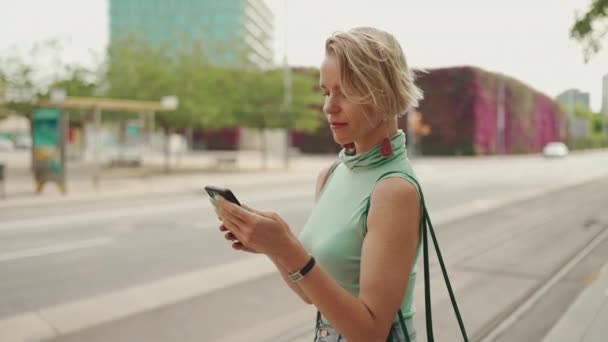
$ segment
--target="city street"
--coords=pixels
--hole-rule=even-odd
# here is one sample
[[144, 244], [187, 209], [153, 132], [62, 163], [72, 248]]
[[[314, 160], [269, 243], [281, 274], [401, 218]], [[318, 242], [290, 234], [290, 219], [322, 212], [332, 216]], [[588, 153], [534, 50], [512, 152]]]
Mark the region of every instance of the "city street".
[[[155, 193], [69, 202], [47, 206], [34, 200], [29, 204], [0, 207], [0, 331], [16, 318], [38, 313], [44, 320], [51, 321], [65, 313], [76, 313], [81, 304], [102, 303], [128, 293], [141, 294], [130, 308], [106, 307], [107, 314], [95, 314], [102, 318], [71, 317], [76, 321], [56, 326], [46, 337], [64, 334], [56, 341], [122, 341], [145, 340], [265, 341], [311, 339], [314, 311], [299, 302], [265, 260], [232, 250], [217, 229], [219, 223], [199, 183], [190, 185], [190, 189], [168, 194]], [[580, 291], [579, 281], [608, 260], [608, 241], [602, 236], [608, 226], [608, 168], [608, 152], [571, 153], [566, 159], [547, 160], [537, 156], [470, 158], [420, 158], [413, 162], [422, 184], [470, 335], [478, 339], [494, 333], [499, 341], [511, 341], [504, 336], [517, 332], [524, 340], [537, 340], [543, 337]], [[315, 172], [304, 172], [300, 176], [257, 183], [255, 174], [233, 188], [240, 199], [251, 206], [279, 212], [297, 233], [312, 207]], [[500, 328], [499, 324], [570, 260], [592, 243], [605, 247], [590, 248], [587, 254], [581, 256], [581, 266], [561, 293], [545, 292], [563, 299], [546, 304], [551, 315], [535, 316], [534, 330], [523, 322]], [[457, 332], [455, 321], [439, 270], [435, 265], [432, 270], [435, 335], [440, 340], [454, 340]], [[424, 302], [422, 287], [418, 285], [416, 327], [424, 335]], [[148, 296], [159, 283], [173, 291]], [[261, 265], [258, 272], [234, 275], [252, 265]], [[209, 277], [222, 272], [232, 275], [223, 280]], [[198, 288], [192, 279], [210, 281]], [[304, 156], [294, 164], [305, 165]], [[417, 285], [423, 283], [421, 268]], [[596, 258], [585, 264], [589, 254]]]
[[[608, 1], [528, 2], [477, 3], [392, 1], [358, 2], [251, 0], [224, 1], [66, 0], [6, 0], [0, 22], [0, 342], [285, 342], [336, 341], [365, 342], [384, 340], [378, 306], [390, 293], [392, 278], [410, 275], [407, 291], [407, 330], [419, 342], [608, 342], [608, 50], [602, 24], [608, 21]], [[380, 260], [398, 260], [399, 231], [385, 232], [384, 242], [340, 231], [367, 218], [368, 198], [362, 186], [374, 186], [374, 172], [391, 172], [409, 158], [426, 205], [424, 220], [434, 230], [420, 235], [418, 259], [400, 269]], [[222, 210], [226, 224], [248, 247], [271, 255], [234, 250], [206, 186], [229, 189], [245, 207], [281, 216], [283, 230], [294, 234], [292, 243], [311, 224], [319, 231], [303, 241], [315, 258], [299, 272], [325, 290], [331, 278], [360, 299], [329, 291], [330, 303], [311, 287], [301, 286], [306, 295], [296, 294], [277, 270], [306, 257], [305, 251], [286, 242], [274, 253], [267, 224], [254, 225], [249, 236], [239, 235]], [[379, 194], [372, 191], [378, 220], [368, 224], [400, 226], [398, 188]], [[335, 194], [322, 200], [337, 206], [319, 211], [314, 197], [320, 174], [343, 156]], [[371, 271], [332, 261], [370, 261], [357, 253], [362, 237], [377, 255]], [[372, 273], [379, 292], [371, 297], [350, 285], [360, 282]], [[316, 328], [317, 306], [336, 329]], [[370, 317], [354, 316], [354, 304], [367, 308]], [[352, 322], [340, 323], [336, 311]]]

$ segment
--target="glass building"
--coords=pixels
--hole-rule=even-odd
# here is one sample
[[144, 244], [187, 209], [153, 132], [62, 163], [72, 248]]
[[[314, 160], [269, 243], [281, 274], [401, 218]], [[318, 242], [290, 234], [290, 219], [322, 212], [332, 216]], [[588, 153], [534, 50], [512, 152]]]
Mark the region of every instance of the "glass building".
[[203, 43], [208, 58], [211, 63], [224, 66], [238, 66], [251, 63], [261, 69], [272, 68], [274, 55], [273, 48], [274, 16], [263, 0], [176, 0], [172, 1], [162, 0], [109, 0], [110, 42], [129, 36], [135, 36], [155, 45], [168, 44], [168, 46], [179, 46], [180, 42], [198, 41]]
[[557, 101], [562, 104], [569, 107], [577, 104], [582, 106], [589, 111], [590, 105], [590, 94], [587, 92], [582, 92], [577, 89], [569, 89], [557, 95]]

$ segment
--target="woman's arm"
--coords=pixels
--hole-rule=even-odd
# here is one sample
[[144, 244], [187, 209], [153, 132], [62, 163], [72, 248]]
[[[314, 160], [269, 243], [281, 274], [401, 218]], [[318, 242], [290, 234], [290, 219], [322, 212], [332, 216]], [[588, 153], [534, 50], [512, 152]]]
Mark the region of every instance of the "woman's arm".
[[[371, 204], [367, 220], [368, 230], [362, 246], [360, 281], [360, 293], [358, 297], [353, 296], [339, 285], [317, 264], [297, 285], [303, 293], [323, 314], [340, 333], [349, 341], [385, 341], [393, 320], [396, 315], [406, 290], [410, 273], [414, 260], [419, 237], [420, 207], [419, 198], [415, 187], [406, 180], [399, 178], [388, 178], [377, 185], [371, 196]], [[310, 257], [301, 245], [297, 245], [292, 253], [277, 260], [287, 271], [292, 272], [301, 269]]]
[[279, 262], [279, 261], [274, 258], [270, 257], [271, 260], [275, 265], [279, 271], [283, 279], [288, 286], [307, 304], [313, 304], [310, 300], [298, 285], [297, 283], [293, 283], [288, 277], [288, 272]]
[[[297, 283], [293, 283], [288, 277], [288, 271], [274, 258], [270, 258], [277, 268], [286, 284], [305, 302], [308, 304], [313, 304], [310, 300], [302, 290]], [[315, 192], [315, 201], [317, 201], [321, 190], [323, 188], [327, 175], [328, 171], [329, 173], [330, 165], [320, 171], [317, 177]]]

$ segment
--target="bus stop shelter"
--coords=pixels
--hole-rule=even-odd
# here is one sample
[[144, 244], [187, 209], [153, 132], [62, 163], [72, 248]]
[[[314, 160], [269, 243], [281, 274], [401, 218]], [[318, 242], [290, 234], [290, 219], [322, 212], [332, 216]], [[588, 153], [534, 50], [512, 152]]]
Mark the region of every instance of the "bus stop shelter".
[[[32, 165], [36, 186], [36, 192], [41, 193], [46, 182], [56, 183], [61, 192], [65, 194], [67, 190], [66, 183], [66, 152], [68, 121], [66, 110], [75, 109], [93, 111], [94, 131], [100, 132], [103, 112], [125, 112], [138, 113], [141, 119], [150, 122], [148, 126], [154, 131], [155, 113], [165, 111], [172, 111], [177, 109], [177, 98], [172, 96], [164, 97], [160, 102], [117, 99], [56, 96], [50, 100], [42, 100], [37, 102], [32, 117]], [[100, 167], [98, 135], [96, 135], [93, 148], [95, 171], [93, 177], [94, 185], [98, 186]]]

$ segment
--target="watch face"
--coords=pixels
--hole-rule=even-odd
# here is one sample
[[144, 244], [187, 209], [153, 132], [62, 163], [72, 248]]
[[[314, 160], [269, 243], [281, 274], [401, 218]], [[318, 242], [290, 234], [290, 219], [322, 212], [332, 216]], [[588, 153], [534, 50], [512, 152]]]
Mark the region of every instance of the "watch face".
[[292, 282], [296, 282], [304, 278], [305, 275], [314, 267], [315, 263], [315, 259], [311, 255], [311, 257], [307, 264], [300, 270], [290, 274], [288, 276]]
[[294, 282], [296, 282], [302, 279], [303, 279], [303, 277], [299, 271], [295, 273], [289, 275], [289, 278]]

